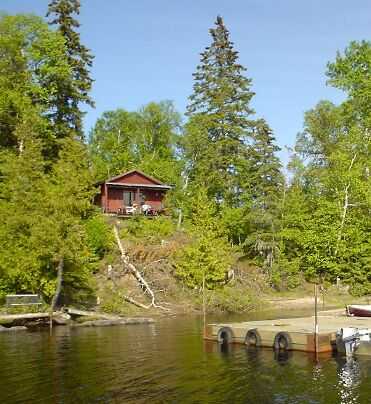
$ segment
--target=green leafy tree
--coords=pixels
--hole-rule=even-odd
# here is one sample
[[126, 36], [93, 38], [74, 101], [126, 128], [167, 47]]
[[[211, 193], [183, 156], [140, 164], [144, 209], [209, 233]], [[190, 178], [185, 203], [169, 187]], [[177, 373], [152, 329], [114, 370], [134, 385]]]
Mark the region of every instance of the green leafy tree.
[[62, 35], [65, 40], [67, 62], [71, 69], [71, 75], [67, 80], [61, 81], [56, 94], [56, 108], [51, 117], [55, 125], [55, 130], [59, 138], [72, 135], [83, 138], [82, 119], [83, 113], [80, 108], [81, 102], [93, 107], [94, 103], [89, 94], [92, 87], [93, 80], [90, 76], [90, 68], [92, 67], [93, 57], [88, 48], [81, 43], [79, 34], [77, 30], [80, 26], [79, 22], [73, 16], [78, 15], [80, 11], [80, 0], [54, 0], [49, 3], [47, 17], [51, 17], [50, 25], [57, 25], [57, 30]]
[[128, 112], [122, 109], [106, 112], [97, 121], [90, 135], [89, 149], [97, 180], [103, 180], [131, 169], [140, 169], [146, 173], [175, 186], [167, 199], [174, 205], [178, 205], [180, 180], [180, 175], [183, 164], [178, 152], [178, 143], [180, 135], [180, 115], [174, 108], [173, 102], [163, 101], [158, 103], [149, 103], [136, 112]]
[[193, 239], [192, 243], [183, 250], [178, 256], [175, 264], [176, 268], [176, 274], [188, 287], [193, 288], [202, 289], [203, 285], [209, 289], [213, 289], [223, 284], [226, 278], [226, 273], [230, 268], [232, 261], [232, 250], [222, 230], [216, 214], [216, 207], [208, 198], [203, 190], [199, 190], [195, 195], [192, 204], [192, 215], [190, 229], [190, 233]]
[[19, 124], [30, 118], [36, 110], [39, 116], [44, 116], [44, 120], [37, 119], [38, 127], [36, 131], [38, 137], [43, 140], [43, 147], [45, 156], [55, 143], [55, 136], [47, 117], [56, 107], [55, 95], [61, 82], [65, 82], [70, 77], [70, 69], [65, 56], [66, 51], [63, 38], [60, 34], [53, 32], [41, 18], [30, 15], [17, 15], [13, 16], [1, 16], [0, 21], [0, 51], [1, 55], [0, 64], [0, 147], [19, 149], [27, 136], [26, 132], [21, 140], [17, 134], [17, 128]]
[[43, 196], [46, 185], [46, 180], [44, 172], [44, 161], [42, 157], [40, 141], [35, 137], [28, 136], [25, 141], [23, 153], [18, 154], [13, 150], [2, 150], [1, 155], [0, 168], [2, 181], [0, 189], [0, 219], [2, 224], [0, 231], [1, 248], [0, 253], [0, 268], [1, 278], [4, 288], [8, 291], [36, 291], [41, 290], [48, 296], [53, 285], [47, 276], [41, 276], [46, 265], [43, 265], [44, 251], [45, 245], [35, 245], [35, 240], [32, 236], [34, 227], [39, 226], [44, 219], [38, 210], [43, 203]]
[[136, 146], [136, 140], [139, 117], [137, 113], [129, 112], [122, 109], [116, 109], [118, 110], [105, 112], [98, 119], [90, 134], [89, 143], [90, 154], [97, 180], [104, 180], [121, 172], [135, 167], [137, 163]]
[[348, 98], [344, 105], [353, 119], [360, 119], [363, 123], [364, 129], [371, 127], [371, 41], [352, 41], [345, 50], [343, 55], [338, 52], [335, 62], [329, 63], [328, 66], [327, 76], [329, 77], [329, 84], [344, 91], [348, 94]]
[[[52, 253], [50, 259], [57, 264], [58, 274], [53, 304], [58, 301], [58, 295], [62, 293], [67, 299], [83, 288], [88, 289], [89, 270], [92, 259], [92, 251], [83, 221], [89, 217], [91, 209], [91, 201], [95, 192], [92, 186], [92, 180], [86, 147], [73, 139], [66, 138], [62, 142], [58, 160], [47, 177], [47, 189], [44, 196], [45, 200], [44, 204], [45, 216], [50, 217], [53, 222], [53, 232], [49, 231], [47, 237], [51, 239]], [[60, 273], [62, 267], [63, 274]], [[64, 284], [64, 290], [61, 289]]]
[[[91, 186], [92, 180], [89, 173], [87, 155], [83, 145], [71, 139], [62, 140], [59, 160], [46, 170], [46, 162], [42, 153], [42, 144], [30, 123], [18, 127], [18, 132], [27, 132], [22, 152], [5, 150], [1, 153], [0, 170], [2, 174], [2, 185], [0, 191], [0, 217], [2, 224], [0, 235], [2, 247], [0, 253], [0, 272], [7, 290], [14, 292], [35, 292], [43, 294], [47, 298], [51, 298], [57, 289], [61, 290], [62, 284], [66, 286], [65, 291], [72, 287], [82, 289], [87, 286], [88, 277], [92, 255], [86, 237], [82, 220], [89, 214], [91, 207], [91, 199], [94, 192]], [[34, 120], [39, 119], [35, 115]]]
[[339, 55], [334, 63], [329, 64], [330, 83], [348, 92], [348, 98], [338, 107], [326, 101], [321, 102], [313, 109], [306, 113], [304, 131], [298, 137], [296, 149], [305, 161], [287, 195], [286, 207], [294, 202], [289, 199], [298, 194], [291, 191], [300, 188], [302, 198], [301, 202], [302, 208], [306, 213], [303, 217], [291, 217], [285, 208], [285, 218], [281, 233], [286, 257], [292, 262], [300, 260], [300, 267], [310, 279], [322, 278], [333, 281], [338, 277], [350, 284], [354, 293], [367, 293], [371, 290], [370, 265], [370, 214], [370, 185], [369, 166], [371, 147], [368, 122], [369, 116], [367, 99], [368, 95], [370, 76], [367, 72], [371, 66], [369, 55], [370, 43], [350, 43], [344, 56]]

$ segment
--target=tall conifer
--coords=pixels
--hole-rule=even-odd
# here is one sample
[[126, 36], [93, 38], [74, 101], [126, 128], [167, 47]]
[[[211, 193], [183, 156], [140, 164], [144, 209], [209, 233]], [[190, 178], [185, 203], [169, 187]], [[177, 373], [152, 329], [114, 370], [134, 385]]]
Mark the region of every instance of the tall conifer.
[[[214, 28], [210, 29], [212, 44], [201, 53], [201, 62], [193, 76], [195, 81], [187, 110], [190, 120], [203, 116], [203, 124], [207, 131], [208, 143], [208, 150], [204, 153], [205, 159], [199, 159], [197, 164], [203, 165], [204, 169], [194, 168], [199, 172], [201, 171], [212, 177], [207, 178], [209, 186], [208, 193], [225, 202], [229, 205], [239, 205], [242, 190], [241, 185], [247, 181], [242, 180], [246, 174], [248, 150], [252, 124], [250, 117], [254, 112], [250, 106], [250, 102], [254, 94], [251, 90], [251, 80], [244, 76], [245, 69], [238, 61], [238, 54], [229, 38], [229, 32], [225, 26], [222, 18], [218, 16]], [[191, 140], [188, 144], [195, 144]], [[191, 131], [190, 136], [196, 132]]]
[[245, 242], [245, 248], [253, 257], [257, 252], [259, 257], [263, 258], [262, 264], [266, 267], [271, 268], [278, 252], [278, 244], [277, 233], [279, 229], [279, 213], [284, 184], [284, 179], [281, 169], [281, 164], [275, 153], [281, 149], [275, 143], [275, 139], [271, 129], [264, 119], [260, 119], [256, 121], [254, 133], [254, 140], [251, 148], [249, 180], [250, 184], [250, 191], [247, 195], [249, 202], [250, 208], [247, 215], [250, 232]]
[[80, 36], [77, 30], [80, 26], [79, 22], [74, 18], [74, 14], [79, 14], [80, 10], [80, 0], [53, 0], [49, 3], [47, 16], [51, 16], [50, 25], [57, 25], [59, 31], [64, 37], [67, 50], [67, 58], [72, 71], [71, 79], [61, 83], [56, 95], [57, 101], [57, 107], [55, 112], [52, 117], [55, 124], [58, 137], [64, 137], [73, 131], [73, 133], [81, 138], [83, 137], [82, 126], [82, 121], [83, 113], [78, 106], [82, 103], [88, 104], [93, 107], [94, 103], [90, 97], [89, 93], [92, 87], [93, 79], [91, 78], [89, 69], [92, 65], [93, 57], [89, 49], [80, 43]]

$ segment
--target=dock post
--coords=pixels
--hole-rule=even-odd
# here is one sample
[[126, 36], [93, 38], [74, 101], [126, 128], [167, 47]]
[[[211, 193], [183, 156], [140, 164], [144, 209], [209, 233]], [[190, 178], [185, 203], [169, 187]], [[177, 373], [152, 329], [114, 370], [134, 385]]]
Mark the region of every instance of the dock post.
[[315, 352], [317, 355], [318, 351], [318, 334], [319, 330], [318, 321], [318, 286], [316, 282], [314, 285], [315, 309], [315, 315], [314, 313], [315, 321], [315, 330], [314, 334], [315, 344]]
[[203, 289], [203, 333], [204, 339], [206, 336], [206, 309], [205, 292], [205, 270], [204, 268], [203, 273], [202, 287]]

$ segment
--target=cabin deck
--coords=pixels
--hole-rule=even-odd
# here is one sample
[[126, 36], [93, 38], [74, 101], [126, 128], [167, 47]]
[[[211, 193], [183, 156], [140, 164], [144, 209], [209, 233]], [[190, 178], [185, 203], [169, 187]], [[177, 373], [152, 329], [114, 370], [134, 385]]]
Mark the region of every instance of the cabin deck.
[[[309, 317], [257, 321], [251, 321], [239, 323], [227, 323], [211, 324], [207, 325], [205, 332], [205, 339], [221, 342], [233, 343], [251, 345], [274, 348], [277, 343], [277, 339], [280, 335], [284, 334], [289, 343], [286, 349], [308, 352], [315, 352], [314, 316]], [[330, 352], [336, 349], [336, 332], [340, 329], [346, 327], [367, 328], [371, 328], [371, 318], [359, 317], [348, 317], [344, 314], [336, 313], [325, 313], [319, 313], [318, 320], [319, 327], [318, 332], [318, 352]]]

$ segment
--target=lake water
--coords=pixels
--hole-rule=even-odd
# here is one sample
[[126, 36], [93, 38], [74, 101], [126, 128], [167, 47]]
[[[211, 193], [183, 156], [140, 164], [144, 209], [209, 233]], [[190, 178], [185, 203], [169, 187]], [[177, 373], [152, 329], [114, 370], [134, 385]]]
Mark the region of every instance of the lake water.
[[221, 349], [216, 343], [205, 343], [202, 339], [202, 320], [197, 317], [177, 317], [170, 319], [159, 319], [152, 325], [141, 325], [88, 328], [55, 327], [52, 337], [47, 331], [0, 334], [0, 403], [254, 403], [371, 403], [371, 358], [359, 358], [348, 362], [341, 356], [324, 355], [317, 362], [312, 355], [296, 352], [278, 356], [270, 349], [249, 350], [242, 346], [236, 346], [228, 350]]

